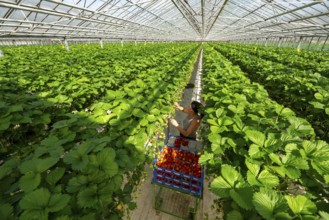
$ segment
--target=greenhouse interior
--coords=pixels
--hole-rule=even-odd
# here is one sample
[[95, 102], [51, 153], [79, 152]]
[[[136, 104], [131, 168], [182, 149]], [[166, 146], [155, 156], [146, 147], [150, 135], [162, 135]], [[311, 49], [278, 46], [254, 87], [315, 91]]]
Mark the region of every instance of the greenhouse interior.
[[260, 219], [329, 220], [329, 1], [321, 0], [57, 0], [0, 0], [0, 219], [109, 220], [167, 220], [182, 219], [205, 220], [226, 219], [231, 220]]

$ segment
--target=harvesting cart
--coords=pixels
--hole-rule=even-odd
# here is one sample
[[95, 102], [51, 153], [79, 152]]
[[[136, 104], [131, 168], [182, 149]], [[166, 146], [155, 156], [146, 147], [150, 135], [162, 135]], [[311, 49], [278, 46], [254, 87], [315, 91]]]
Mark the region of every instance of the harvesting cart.
[[198, 159], [202, 150], [202, 148], [198, 141], [193, 140], [177, 136], [169, 136], [168, 141], [161, 149], [158, 157], [154, 159], [154, 166], [152, 182], [153, 190], [153, 207], [158, 211], [164, 212], [182, 219], [195, 219], [200, 201], [202, 199], [204, 174], [204, 167], [198, 164]]

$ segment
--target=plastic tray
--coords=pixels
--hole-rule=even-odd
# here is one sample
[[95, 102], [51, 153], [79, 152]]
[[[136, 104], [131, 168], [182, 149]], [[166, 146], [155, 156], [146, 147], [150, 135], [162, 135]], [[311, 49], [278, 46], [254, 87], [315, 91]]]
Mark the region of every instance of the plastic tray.
[[[200, 197], [202, 196], [202, 192], [204, 176], [204, 168], [205, 167], [201, 166], [201, 177], [199, 178], [195, 176], [182, 173], [177, 171], [173, 169], [169, 169], [161, 167], [156, 166], [156, 165], [158, 158], [154, 159], [153, 182], [159, 184], [166, 186], [172, 189], [187, 193], [195, 196]], [[173, 147], [171, 146], [165, 146], [167, 147], [175, 149], [181, 151], [191, 152], [191, 151]], [[163, 149], [162, 147], [161, 151], [161, 153]]]

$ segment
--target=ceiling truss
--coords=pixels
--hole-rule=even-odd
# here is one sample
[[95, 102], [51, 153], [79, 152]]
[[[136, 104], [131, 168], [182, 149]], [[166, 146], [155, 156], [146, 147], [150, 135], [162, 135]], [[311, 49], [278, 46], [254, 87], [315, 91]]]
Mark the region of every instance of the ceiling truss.
[[325, 37], [329, 36], [329, 1], [323, 0], [188, 0], [111, 0], [107, 1], [101, 0], [0, 0], [0, 40], [11, 38], [33, 38], [37, 37], [65, 39], [103, 39], [177, 41], [215, 41], [220, 40], [280, 37]]

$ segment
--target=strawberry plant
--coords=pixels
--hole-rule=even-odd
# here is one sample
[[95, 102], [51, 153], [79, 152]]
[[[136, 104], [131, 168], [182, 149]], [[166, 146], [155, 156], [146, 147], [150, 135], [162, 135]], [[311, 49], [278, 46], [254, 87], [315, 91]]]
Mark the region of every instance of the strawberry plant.
[[[48, 126], [45, 132], [41, 135], [37, 132], [31, 136], [34, 142], [22, 139], [19, 146], [16, 142], [11, 142], [10, 149], [11, 154], [3, 154], [0, 167], [1, 193], [0, 197], [1, 215], [10, 218], [33, 219], [97, 219], [101, 218], [121, 219], [124, 213], [137, 206], [131, 199], [135, 188], [141, 180], [148, 149], [144, 148], [146, 141], [155, 134], [157, 129], [166, 123], [164, 116], [172, 110], [169, 104], [174, 101], [177, 91], [183, 89], [188, 80], [199, 51], [199, 46], [195, 44], [183, 44], [171, 50], [164, 50], [163, 55], [157, 53], [160, 48], [173, 47], [169, 44], [159, 46], [155, 51], [162, 61], [150, 68], [132, 76], [131, 81], [117, 87], [106, 87], [103, 94], [92, 97], [85, 93], [89, 104], [85, 103], [83, 108], [70, 108], [73, 98], [69, 92], [65, 94], [66, 98], [57, 93], [49, 96], [43, 92], [35, 93], [36, 97], [42, 94], [42, 100], [49, 102], [53, 105], [42, 105], [49, 113], [50, 120], [40, 121], [41, 127]], [[158, 61], [155, 56], [149, 56], [139, 63], [141, 70], [146, 66], [147, 60], [151, 59], [150, 63]], [[24, 111], [19, 107], [9, 107], [5, 116]], [[5, 139], [2, 134], [10, 133], [11, 123], [1, 133], [1, 140]], [[76, 59], [73, 57], [67, 61], [70, 65], [74, 65]], [[111, 75], [103, 78], [103, 84], [112, 79]], [[127, 53], [122, 60], [133, 56]], [[114, 76], [119, 78], [123, 76], [121, 72]], [[85, 84], [87, 80], [80, 76], [84, 80], [78, 82]], [[7, 97], [6, 93], [1, 89], [3, 97]], [[54, 96], [58, 98], [59, 102], [52, 100]], [[25, 84], [22, 88], [28, 88], [30, 84]], [[35, 79], [27, 81], [34, 84]], [[165, 59], [172, 53], [171, 59]], [[21, 127], [25, 124], [20, 121]], [[87, 66], [89, 61], [84, 61]]]
[[224, 45], [215, 49], [222, 53], [234, 63], [239, 65], [243, 71], [247, 72], [250, 79], [256, 82], [262, 83], [269, 93], [271, 97], [281, 104], [292, 108], [298, 115], [307, 119], [315, 129], [316, 133], [319, 138], [327, 141], [329, 140], [328, 131], [328, 114], [326, 113], [327, 105], [325, 99], [321, 100], [317, 100], [315, 95], [325, 91], [329, 91], [329, 79], [317, 73], [290, 68], [280, 64], [262, 59], [238, 50], [227, 47]]
[[223, 208], [227, 219], [313, 219], [317, 219], [328, 215], [327, 211], [329, 207], [327, 201], [328, 178], [329, 170], [325, 167], [329, 160], [329, 145], [324, 141], [316, 140], [314, 130], [305, 119], [297, 117], [293, 111], [271, 100], [266, 90], [260, 85], [249, 80], [243, 72], [210, 46], [206, 45], [204, 50], [205, 54], [204, 59], [203, 97], [206, 103], [206, 120], [209, 127], [202, 130], [206, 150], [199, 159], [199, 163], [207, 165], [207, 174], [211, 181], [210, 185], [212, 192], [219, 196], [218, 204]]

